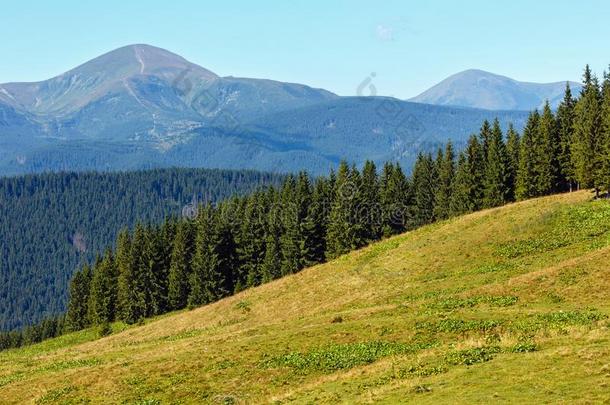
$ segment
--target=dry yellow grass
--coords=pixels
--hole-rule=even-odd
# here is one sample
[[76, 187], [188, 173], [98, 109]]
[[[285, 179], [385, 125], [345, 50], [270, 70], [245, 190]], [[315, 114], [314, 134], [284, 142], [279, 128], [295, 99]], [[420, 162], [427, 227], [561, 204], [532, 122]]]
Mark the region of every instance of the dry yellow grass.
[[[563, 213], [579, 207], [610, 212], [608, 203], [590, 203], [590, 193], [580, 192], [523, 202], [454, 219], [377, 243], [360, 251], [195, 310], [167, 315], [102, 339], [95, 339], [93, 331], [85, 331], [27, 348], [0, 353], [0, 403], [291, 403], [394, 403], [581, 402], [610, 401], [610, 330], [605, 315], [610, 313], [610, 233], [603, 233], [571, 240], [560, 246], [536, 246], [535, 251], [511, 257], [499, 253], [502, 246], [511, 246], [553, 233]], [[280, 359], [289, 352], [305, 358], [311, 352], [325, 353], [331, 346], [375, 342], [419, 342], [422, 338], [431, 344], [413, 351], [384, 354], [374, 359], [332, 369], [265, 363], [266, 359]], [[470, 365], [452, 364], [449, 354], [484, 347], [496, 348], [492, 358]], [[491, 329], [443, 330], [434, 327], [444, 320], [497, 322]], [[538, 351], [517, 354], [508, 350], [523, 341], [537, 345]], [[600, 316], [588, 322], [580, 319], [593, 309]], [[489, 300], [516, 297], [516, 302], [495, 304]], [[463, 306], [451, 307], [469, 298], [480, 300]], [[562, 320], [561, 311], [575, 314], [573, 320]], [[436, 372], [412, 373], [415, 366]], [[539, 319], [540, 326], [529, 325]]]

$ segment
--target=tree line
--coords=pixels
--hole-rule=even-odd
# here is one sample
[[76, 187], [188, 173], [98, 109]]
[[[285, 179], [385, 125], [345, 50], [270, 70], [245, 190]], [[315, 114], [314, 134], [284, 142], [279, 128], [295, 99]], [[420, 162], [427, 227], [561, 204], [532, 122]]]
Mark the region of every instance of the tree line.
[[[586, 66], [581, 95], [575, 98], [567, 84], [564, 99], [554, 113], [547, 102], [541, 112], [532, 111], [521, 135], [511, 125], [504, 134], [498, 121], [483, 123], [479, 133], [471, 135], [464, 149], [457, 153], [450, 141], [434, 155], [420, 153], [408, 177], [397, 163], [386, 163], [380, 171], [370, 160], [360, 169], [343, 161], [329, 176], [313, 179], [305, 172], [287, 176], [281, 185], [265, 187], [246, 196], [233, 197], [217, 204], [203, 204], [192, 218], [170, 218], [160, 225], [137, 224], [133, 230], [124, 229], [118, 236], [115, 249], [110, 249], [76, 273], [71, 282], [68, 310], [56, 332], [73, 331], [96, 325], [107, 332], [110, 323], [117, 320], [132, 323], [170, 311], [199, 306], [337, 257], [374, 241], [455, 216], [520, 200], [583, 188], [594, 188], [597, 194], [610, 191], [610, 74], [605, 74], [601, 84]], [[0, 348], [18, 344], [20, 331], [0, 338]]]

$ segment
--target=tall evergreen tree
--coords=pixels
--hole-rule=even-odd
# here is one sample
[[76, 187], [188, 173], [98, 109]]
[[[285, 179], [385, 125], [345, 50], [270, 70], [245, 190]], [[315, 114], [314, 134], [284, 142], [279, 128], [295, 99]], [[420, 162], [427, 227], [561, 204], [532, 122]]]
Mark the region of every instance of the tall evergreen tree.
[[410, 209], [412, 205], [409, 181], [399, 165], [388, 162], [384, 166], [380, 180], [380, 189], [381, 225], [382, 234], [386, 237], [400, 233], [406, 230], [407, 224], [410, 220]]
[[363, 208], [367, 203], [364, 198], [364, 193], [368, 188], [363, 186], [363, 179], [362, 175], [355, 165], [353, 165], [349, 173], [349, 182], [352, 186], [353, 191], [349, 206], [350, 231], [351, 241], [350, 239], [351, 250], [357, 249], [369, 243], [369, 237], [371, 234], [369, 223], [368, 215], [363, 215]]
[[599, 148], [598, 157], [600, 160], [596, 183], [597, 187], [606, 192], [608, 197], [610, 197], [610, 65], [608, 72], [604, 72], [604, 79], [602, 87], [601, 116], [601, 126]]
[[262, 265], [265, 254], [266, 218], [267, 206], [265, 192], [259, 191], [254, 193], [246, 199], [245, 205], [237, 242], [240, 265], [240, 269], [237, 275], [236, 285], [236, 290], [260, 284], [262, 277]]
[[70, 295], [68, 309], [66, 315], [66, 325], [68, 331], [77, 331], [83, 329], [88, 326], [89, 322], [88, 315], [88, 309], [90, 286], [92, 276], [90, 267], [85, 263], [82, 270], [78, 271], [73, 277], [70, 284]]
[[496, 118], [488, 142], [485, 169], [484, 181], [483, 204], [484, 207], [494, 207], [502, 205], [509, 201], [511, 192], [510, 177], [509, 158], [503, 138], [503, 134], [498, 120]]
[[449, 216], [456, 216], [471, 212], [473, 208], [470, 202], [470, 193], [471, 189], [470, 185], [471, 181], [468, 160], [465, 152], [463, 151], [459, 153], [456, 166], [456, 171], [452, 185], [452, 192], [449, 204]]
[[156, 227], [148, 226], [146, 234], [146, 247], [143, 253], [143, 258], [147, 280], [149, 280], [149, 291], [147, 295], [149, 301], [147, 307], [147, 317], [157, 315], [166, 312], [168, 304], [168, 274], [169, 270], [165, 265], [163, 238], [161, 227]]
[[449, 141], [446, 145], [441, 161], [438, 165], [439, 175], [439, 185], [436, 191], [435, 198], [435, 205], [434, 216], [438, 219], [447, 219], [450, 215], [450, 204], [455, 173], [455, 155], [451, 141]]
[[[491, 140], [493, 135], [492, 131], [492, 127], [488, 120], [484, 120], [479, 135], [482, 152], [484, 159], [483, 165], [487, 165], [486, 156], [487, 158]], [[483, 170], [485, 171], [485, 167]]]
[[177, 221], [175, 217], [167, 217], [161, 226], [160, 235], [160, 240], [162, 251], [163, 261], [163, 266], [168, 272], [171, 264], [171, 256], [173, 248], [173, 242], [176, 234], [177, 228]]
[[301, 243], [302, 241], [300, 223], [301, 208], [298, 200], [297, 191], [297, 179], [292, 176], [288, 176], [287, 180], [283, 184], [280, 192], [279, 203], [283, 209], [279, 212], [283, 232], [280, 235], [280, 242], [282, 255], [281, 259], [281, 272], [283, 275], [295, 273], [301, 268]]
[[377, 173], [377, 168], [373, 162], [367, 160], [364, 165], [362, 172], [361, 191], [361, 198], [358, 217], [363, 227], [363, 237], [368, 242], [376, 240], [381, 236], [381, 224], [379, 220], [381, 217], [379, 195], [379, 179]]
[[420, 226], [430, 223], [434, 220], [435, 202], [435, 197], [439, 182], [436, 166], [430, 154], [425, 155], [420, 153], [416, 161], [413, 172], [413, 187], [414, 211], [413, 222], [414, 226]]
[[121, 308], [121, 318], [128, 323], [135, 323], [149, 315], [150, 296], [149, 294], [151, 281], [148, 276], [148, 264], [146, 259], [147, 241], [147, 232], [145, 227], [141, 224], [137, 224], [135, 228], [132, 240], [129, 249], [130, 256], [127, 262], [121, 259], [121, 263], [127, 263], [125, 267], [121, 267], [120, 273], [119, 284]]
[[262, 282], [264, 283], [278, 278], [282, 276], [282, 251], [280, 237], [283, 233], [282, 224], [282, 215], [279, 197], [274, 196], [273, 200], [276, 202], [272, 205], [268, 216], [267, 233], [265, 243], [265, 255], [262, 267]]
[[303, 244], [305, 243], [302, 226], [307, 214], [308, 208], [311, 204], [311, 184], [307, 173], [301, 172], [296, 180], [290, 176], [282, 188], [280, 199], [283, 208], [282, 213], [282, 222], [283, 232], [280, 238], [282, 257], [282, 274], [290, 274], [299, 271], [303, 266], [303, 252], [308, 248]]
[[458, 161], [458, 166], [453, 187], [453, 192], [450, 205], [451, 207], [451, 215], [458, 215], [480, 209], [483, 204], [484, 178], [485, 170], [485, 160], [482, 147], [476, 135], [472, 135], [469, 139], [467, 147], [463, 154]]
[[230, 202], [227, 204], [221, 204], [217, 211], [217, 219], [215, 222], [215, 232], [217, 243], [216, 249], [218, 256], [219, 263], [218, 267], [222, 275], [218, 285], [218, 297], [221, 298], [231, 294], [235, 291], [235, 287], [239, 265], [239, 259], [237, 251], [237, 244], [235, 239], [236, 229], [234, 226], [236, 216], [234, 209], [237, 207]]
[[117, 274], [116, 266], [113, 255], [112, 250], [107, 250], [103, 257], [98, 257], [95, 264], [90, 286], [89, 301], [88, 305], [89, 319], [92, 324], [99, 325], [111, 322], [115, 320], [115, 312], [117, 300], [116, 294]]
[[540, 116], [538, 112], [534, 111], [529, 115], [527, 123], [520, 141], [519, 167], [518, 168], [515, 189], [516, 200], [522, 200], [536, 196], [537, 190], [537, 183], [535, 163], [537, 159], [535, 139], [538, 131]]
[[515, 130], [511, 123], [507, 132], [507, 138], [506, 147], [508, 158], [508, 169], [509, 177], [508, 175], [509, 193], [509, 201], [515, 201], [515, 190], [517, 173], [519, 166], [520, 142], [520, 135]]
[[117, 293], [117, 317], [131, 324], [136, 321], [131, 315], [133, 295], [133, 290], [135, 287], [135, 273], [133, 257], [131, 250], [131, 238], [128, 229], [124, 228], [119, 234], [117, 239], [116, 258], [118, 272]]
[[574, 117], [575, 102], [569, 84], [567, 82], [563, 100], [558, 107], [556, 115], [556, 125], [559, 142], [558, 164], [560, 169], [558, 181], [559, 185], [559, 191], [572, 191], [575, 181], [575, 171], [572, 156]]
[[358, 184], [355, 184], [353, 180], [358, 178], [353, 175], [351, 170], [346, 162], [341, 162], [337, 173], [336, 182], [336, 188], [334, 200], [331, 209], [327, 231], [327, 258], [330, 259], [337, 257], [357, 247], [353, 244], [357, 238], [357, 230], [354, 225], [354, 209], [357, 205]]
[[220, 296], [219, 291], [222, 280], [223, 274], [220, 268], [221, 260], [217, 251], [218, 244], [215, 221], [217, 220], [214, 210], [209, 204], [201, 209], [197, 217], [196, 225], [195, 253], [192, 262], [192, 269], [189, 279], [190, 287], [190, 291], [188, 299], [188, 306], [192, 308], [215, 301]]
[[571, 156], [574, 169], [574, 174], [579, 188], [586, 188], [594, 186], [595, 175], [598, 171], [600, 165], [599, 152], [600, 128], [601, 130], [600, 98], [598, 82], [587, 64], [583, 78], [584, 85], [580, 98], [577, 102], [574, 109], [574, 131], [572, 141]]
[[191, 225], [189, 221], [184, 221], [178, 224], [174, 240], [172, 244], [172, 249], [169, 273], [168, 276], [168, 306], [173, 310], [185, 308], [187, 304], [190, 288], [189, 280], [191, 271], [191, 260], [193, 251], [191, 231]]
[[557, 123], [547, 100], [539, 120], [538, 130], [534, 134], [534, 155], [535, 186], [535, 195], [540, 196], [547, 195], [557, 190], [559, 186], [559, 175], [560, 171], [558, 158], [559, 150], [559, 141], [557, 131], [555, 125]]
[[328, 180], [321, 178], [316, 181], [312, 195], [312, 201], [307, 210], [307, 215], [302, 225], [303, 241], [303, 260], [305, 266], [309, 266], [323, 262], [325, 258], [326, 244], [327, 221], [331, 203], [331, 186]]

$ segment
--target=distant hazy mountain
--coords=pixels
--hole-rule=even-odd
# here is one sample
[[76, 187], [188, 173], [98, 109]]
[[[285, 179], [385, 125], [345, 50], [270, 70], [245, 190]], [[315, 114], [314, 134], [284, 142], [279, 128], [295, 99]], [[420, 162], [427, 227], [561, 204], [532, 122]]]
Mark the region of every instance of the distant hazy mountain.
[[56, 170], [118, 170], [175, 166], [262, 169], [276, 171], [310, 170], [314, 172], [325, 172], [343, 159], [359, 163], [366, 159], [401, 161], [408, 168], [418, 151], [433, 149], [450, 138], [458, 143], [480, 126], [482, 120], [499, 117], [505, 127], [511, 120], [518, 128], [523, 123], [524, 113], [503, 113], [451, 107], [427, 106], [386, 98], [374, 97], [362, 98], [340, 97], [328, 91], [297, 84], [257, 79], [222, 77], [165, 50], [146, 45], [132, 45], [107, 53], [55, 78], [37, 83], [9, 83], [0, 85], [0, 175]]
[[[451, 76], [409, 101], [438, 105], [448, 105], [493, 110], [519, 110], [528, 111], [542, 107], [547, 99], [553, 108], [559, 104], [565, 91], [566, 82], [548, 83], [544, 84], [521, 82], [502, 76], [479, 70], [467, 70]], [[578, 94], [581, 88], [581, 84], [574, 82], [569, 82], [574, 94]]]

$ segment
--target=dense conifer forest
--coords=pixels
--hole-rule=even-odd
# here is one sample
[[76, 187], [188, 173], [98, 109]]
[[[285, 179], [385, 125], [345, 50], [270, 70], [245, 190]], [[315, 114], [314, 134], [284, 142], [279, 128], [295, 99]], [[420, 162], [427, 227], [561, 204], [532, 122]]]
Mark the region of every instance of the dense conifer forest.
[[125, 173], [65, 173], [32, 175], [0, 179], [0, 306], [0, 331], [20, 328], [48, 316], [65, 312], [70, 279], [77, 268], [95, 258], [95, 254], [114, 244], [116, 236], [121, 227], [132, 227], [136, 222], [159, 223], [169, 216], [179, 216], [186, 205], [193, 203], [193, 199], [199, 203], [220, 201], [232, 195], [251, 192], [262, 185], [278, 184], [283, 176], [246, 171], [186, 169], [168, 169]]
[[398, 164], [387, 163], [379, 170], [369, 161], [360, 169], [343, 162], [338, 169], [327, 177], [312, 179], [305, 173], [289, 176], [278, 186], [271, 186], [217, 203], [202, 204], [192, 219], [168, 219], [161, 224], [138, 223], [132, 231], [126, 227], [120, 232], [114, 249], [110, 248], [82, 267], [71, 280], [68, 313], [22, 331], [0, 336], [0, 347], [19, 346], [67, 331], [72, 331], [95, 325], [102, 334], [109, 333], [113, 320], [135, 323], [145, 318], [184, 308], [193, 308], [336, 257], [374, 241], [447, 218], [524, 199], [583, 188], [593, 188], [599, 197], [610, 191], [610, 75], [605, 73], [601, 85], [587, 66], [584, 76], [584, 87], [579, 97], [574, 98], [568, 86], [563, 101], [555, 113], [547, 104], [541, 112], [532, 112], [521, 135], [512, 127], [504, 134], [498, 121], [483, 123], [479, 133], [471, 136], [464, 150], [456, 152], [450, 142], [435, 154], [420, 154], [409, 177]]

